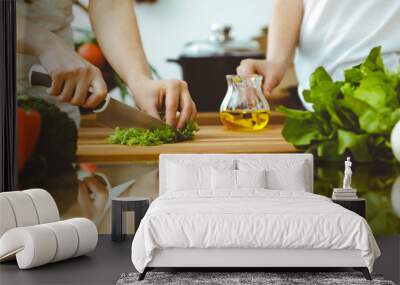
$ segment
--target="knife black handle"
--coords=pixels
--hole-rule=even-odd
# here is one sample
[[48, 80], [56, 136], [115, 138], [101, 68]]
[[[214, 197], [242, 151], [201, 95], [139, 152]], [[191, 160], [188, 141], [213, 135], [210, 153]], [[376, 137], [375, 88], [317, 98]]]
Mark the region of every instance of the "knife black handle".
[[[32, 68], [29, 75], [29, 82], [31, 86], [40, 86], [50, 88], [52, 84], [52, 80], [50, 76], [46, 73], [35, 70]], [[102, 102], [95, 108], [94, 109], [86, 108], [79, 106], [80, 113], [83, 115], [90, 114], [98, 110], [102, 109], [107, 102], [108, 102], [107, 98]]]

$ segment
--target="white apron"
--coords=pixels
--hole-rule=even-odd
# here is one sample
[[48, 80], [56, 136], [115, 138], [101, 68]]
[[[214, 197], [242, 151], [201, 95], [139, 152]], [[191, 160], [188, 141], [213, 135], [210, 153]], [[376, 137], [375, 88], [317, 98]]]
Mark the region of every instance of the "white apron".
[[[73, 18], [72, 12], [73, 0], [31, 0], [31, 3], [27, 3], [23, 0], [17, 0], [17, 15], [23, 19], [28, 20], [24, 24], [34, 23], [52, 32], [64, 40], [67, 45], [74, 49], [71, 25]], [[35, 57], [29, 55], [17, 53], [17, 93], [43, 99], [49, 103], [55, 105], [70, 116], [69, 117], [75, 121], [77, 127], [79, 127], [80, 117], [79, 109], [75, 106], [66, 103], [62, 103], [55, 99], [57, 98], [46, 93], [46, 88], [40, 87], [30, 87], [28, 81], [29, 70], [33, 64], [40, 64], [39, 60]], [[28, 37], [34, 35], [24, 34]]]

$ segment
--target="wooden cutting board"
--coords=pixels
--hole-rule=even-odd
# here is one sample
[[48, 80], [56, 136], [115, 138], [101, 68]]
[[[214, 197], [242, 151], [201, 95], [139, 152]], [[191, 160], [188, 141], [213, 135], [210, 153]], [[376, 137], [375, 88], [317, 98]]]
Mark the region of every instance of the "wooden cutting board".
[[[108, 144], [106, 141], [107, 136], [112, 132], [112, 129], [95, 126], [87, 123], [79, 130], [78, 149], [77, 154], [79, 162], [108, 162], [131, 161], [158, 160], [159, 154], [164, 153], [277, 153], [296, 152], [297, 150], [283, 139], [281, 132], [283, 125], [281, 119], [275, 117], [265, 130], [256, 132], [240, 132], [228, 130], [223, 126], [218, 124], [213, 118], [217, 118], [217, 114], [199, 115], [200, 131], [195, 135], [195, 140], [172, 144], [166, 144], [158, 146], [125, 146]], [[207, 125], [202, 125], [202, 123], [207, 123]]]

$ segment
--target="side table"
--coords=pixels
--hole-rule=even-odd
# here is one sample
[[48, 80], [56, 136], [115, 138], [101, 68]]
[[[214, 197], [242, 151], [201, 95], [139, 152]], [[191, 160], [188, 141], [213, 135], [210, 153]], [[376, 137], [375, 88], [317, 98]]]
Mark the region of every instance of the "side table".
[[365, 199], [361, 198], [357, 198], [357, 199], [346, 200], [342, 200], [332, 199], [333, 202], [340, 205], [345, 208], [356, 213], [364, 218], [365, 218], [366, 214], [366, 208]]
[[138, 229], [139, 225], [147, 210], [150, 204], [150, 199], [143, 197], [120, 197], [112, 199], [112, 241], [121, 241], [126, 238], [126, 234], [124, 234], [126, 227], [126, 220], [124, 212], [131, 211], [135, 212], [135, 231]]

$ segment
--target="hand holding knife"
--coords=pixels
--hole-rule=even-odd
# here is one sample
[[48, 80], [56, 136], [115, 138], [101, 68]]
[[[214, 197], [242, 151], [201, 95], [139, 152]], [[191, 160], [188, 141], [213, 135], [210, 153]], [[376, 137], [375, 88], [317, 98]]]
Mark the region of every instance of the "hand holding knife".
[[[92, 113], [96, 115], [96, 121], [101, 124], [113, 128], [119, 127], [122, 128], [134, 128], [153, 129], [166, 127], [166, 124], [162, 121], [151, 116], [144, 112], [120, 102], [107, 94], [106, 99], [98, 106], [94, 109], [89, 109], [80, 107], [81, 113], [85, 114]], [[41, 86], [49, 88], [52, 84], [52, 80], [41, 65], [34, 65], [31, 69], [29, 75], [29, 82], [31, 86]]]

